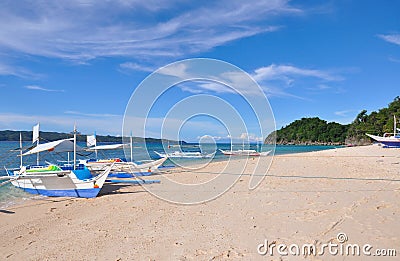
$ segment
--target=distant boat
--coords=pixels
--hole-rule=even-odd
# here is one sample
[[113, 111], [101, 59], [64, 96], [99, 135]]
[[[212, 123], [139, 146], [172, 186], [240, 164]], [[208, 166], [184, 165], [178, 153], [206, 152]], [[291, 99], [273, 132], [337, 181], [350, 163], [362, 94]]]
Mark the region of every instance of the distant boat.
[[382, 136], [371, 135], [371, 134], [366, 133], [366, 135], [378, 142], [388, 147], [400, 147], [400, 136], [397, 132], [398, 130], [396, 124], [397, 124], [395, 115], [394, 118], [394, 129], [393, 133], [386, 133]]
[[258, 152], [255, 150], [233, 150], [229, 151], [223, 150], [220, 149], [221, 153], [222, 153], [227, 156], [248, 156], [252, 157], [257, 156], [267, 156], [271, 153], [271, 149], [270, 151], [262, 152]]
[[242, 149], [236, 150], [232, 150], [232, 147], [230, 151], [226, 150], [219, 149], [221, 152], [222, 153], [227, 156], [246, 156], [250, 157], [265, 156], [269, 155], [271, 152], [272, 151], [263, 152], [259, 152], [255, 150], [251, 149], [244, 149], [244, 139], [242, 142]]
[[157, 155], [163, 158], [210, 158], [214, 156], [216, 154], [214, 153], [206, 154], [199, 152], [187, 152], [177, 151], [170, 153], [162, 153], [155, 151], [154, 151]]

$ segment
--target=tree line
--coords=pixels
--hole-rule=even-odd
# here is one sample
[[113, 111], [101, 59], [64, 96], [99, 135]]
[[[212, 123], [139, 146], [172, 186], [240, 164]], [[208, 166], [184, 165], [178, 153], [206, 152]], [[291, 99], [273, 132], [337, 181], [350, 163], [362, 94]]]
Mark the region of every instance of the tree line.
[[[364, 134], [367, 133], [378, 135], [382, 135], [385, 133], [392, 133], [394, 122], [393, 115], [397, 116], [397, 120], [400, 120], [400, 98], [398, 95], [388, 106], [377, 111], [373, 111], [368, 115], [366, 110], [362, 110], [351, 124], [345, 125], [333, 122], [328, 122], [317, 117], [309, 118], [304, 118], [295, 121], [277, 131], [273, 132], [266, 138], [265, 142], [271, 144], [276, 137], [277, 144], [348, 144], [359, 145], [371, 143], [371, 139]], [[400, 123], [397, 127], [400, 128]]]

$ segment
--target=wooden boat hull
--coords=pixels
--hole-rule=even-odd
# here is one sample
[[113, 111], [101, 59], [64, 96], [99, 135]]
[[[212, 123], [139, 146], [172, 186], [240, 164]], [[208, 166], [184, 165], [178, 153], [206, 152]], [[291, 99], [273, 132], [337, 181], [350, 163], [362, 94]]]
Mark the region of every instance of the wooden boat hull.
[[[132, 173], [141, 172], [153, 172], [157, 170], [167, 159], [168, 158], [163, 158], [156, 160], [146, 163], [138, 164], [131, 162], [114, 162], [113, 166], [111, 170], [111, 173], [120, 172]], [[86, 166], [92, 171], [98, 172], [99, 171], [103, 171], [109, 164], [110, 163], [94, 162], [88, 162]]]
[[368, 136], [378, 142], [386, 146], [391, 147], [400, 147], [400, 138], [396, 137], [383, 137], [369, 134], [365, 134]]
[[44, 173], [24, 173], [11, 177], [11, 182], [14, 186], [32, 194], [37, 194], [54, 197], [68, 197], [91, 198], [96, 197], [102, 188], [107, 177], [111, 169], [110, 165], [104, 172], [94, 177], [82, 180], [78, 178], [74, 171], [59, 171]]
[[227, 156], [234, 156], [251, 157], [256, 157], [262, 155], [258, 152], [249, 150], [244, 150], [230, 151], [220, 150], [221, 152], [222, 153]]
[[180, 152], [166, 153], [162, 153], [155, 151], [154, 151], [157, 155], [161, 157], [172, 158], [189, 158], [187, 159], [196, 158], [201, 159], [208, 158], [212, 158], [215, 154], [216, 153], [204, 154], [203, 154], [199, 152]]

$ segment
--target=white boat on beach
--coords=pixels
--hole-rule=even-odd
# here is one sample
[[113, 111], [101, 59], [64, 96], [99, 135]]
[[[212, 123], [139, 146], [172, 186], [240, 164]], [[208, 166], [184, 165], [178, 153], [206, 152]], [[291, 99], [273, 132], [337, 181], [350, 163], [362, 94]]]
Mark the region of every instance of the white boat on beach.
[[366, 135], [373, 139], [374, 140], [388, 147], [400, 147], [400, 134], [396, 132], [399, 131], [400, 131], [397, 127], [396, 125], [397, 123], [395, 115], [394, 116], [394, 129], [393, 133], [386, 133], [382, 136], [378, 136], [366, 133]]
[[[37, 145], [36, 147], [22, 154], [22, 141], [20, 141], [21, 154], [21, 164], [19, 169], [9, 170], [6, 169], [9, 180], [14, 186], [23, 190], [29, 193], [50, 196], [75, 197], [91, 198], [97, 196], [104, 184], [108, 175], [113, 167], [113, 163], [110, 163], [102, 172], [95, 175], [85, 166], [73, 164], [66, 168], [55, 165], [39, 166], [22, 166], [22, 157], [47, 151], [62, 152], [74, 151], [74, 162], [76, 162], [76, 153], [77, 149], [76, 140], [76, 131], [74, 128], [74, 138], [70, 139], [65, 139]], [[34, 140], [37, 138], [34, 131]]]
[[[167, 156], [157, 160], [149, 160], [145, 162], [137, 163], [132, 161], [133, 157], [133, 147], [132, 136], [130, 140], [130, 144], [119, 144], [97, 145], [95, 134], [90, 136], [87, 136], [87, 144], [88, 146], [87, 151], [91, 151], [96, 153], [96, 160], [83, 160], [79, 161], [86, 166], [92, 171], [98, 172], [99, 171], [104, 171], [108, 165], [113, 164], [111, 171], [111, 173], [120, 172], [130, 173], [145, 172], [153, 172], [157, 171], [160, 166], [167, 160]], [[130, 161], [123, 160], [119, 158], [103, 159], [97, 159], [98, 151], [112, 150], [121, 149], [126, 146], [126, 147], [130, 147]]]
[[120, 172], [128, 173], [145, 172], [156, 172], [158, 169], [168, 158], [164, 157], [157, 160], [151, 160], [151, 161], [138, 164], [134, 162], [129, 162], [123, 161], [119, 158], [92, 161], [88, 160], [81, 160], [81, 163], [85, 165], [89, 169], [96, 172], [105, 170], [109, 164], [113, 164], [111, 171], [111, 173]]

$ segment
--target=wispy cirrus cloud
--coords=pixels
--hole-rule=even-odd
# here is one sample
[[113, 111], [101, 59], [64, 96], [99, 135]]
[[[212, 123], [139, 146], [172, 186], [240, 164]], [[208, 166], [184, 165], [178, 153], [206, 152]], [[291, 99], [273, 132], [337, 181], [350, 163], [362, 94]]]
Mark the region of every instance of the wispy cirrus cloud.
[[400, 45], [400, 34], [381, 34], [377, 36], [384, 40], [388, 42], [393, 44]]
[[15, 76], [20, 78], [31, 79], [38, 79], [42, 77], [42, 75], [34, 73], [27, 69], [22, 67], [17, 66], [13, 66], [5, 63], [0, 62], [0, 75], [10, 75]]
[[[274, 32], [282, 27], [273, 24], [271, 18], [280, 16], [302, 14], [302, 10], [291, 5], [288, 0], [242, 1], [225, 1], [188, 3], [180, 0], [172, 1], [91, 1], [82, 2], [77, 0], [56, 2], [39, 0], [34, 2], [28, 1], [0, 1], [0, 51], [19, 53], [31, 55], [83, 62], [99, 57], [133, 57], [137, 60], [151, 59], [153, 57], [174, 57], [205, 51], [238, 39], [268, 32]], [[165, 18], [154, 22], [154, 16]], [[136, 65], [129, 68], [139, 69]], [[183, 4], [184, 8], [177, 8]]]
[[256, 69], [253, 77], [258, 81], [269, 80], [273, 80], [277, 79], [284, 80], [290, 85], [293, 81], [292, 77], [307, 77], [318, 78], [322, 80], [329, 81], [334, 81], [343, 80], [343, 78], [339, 76], [333, 75], [333, 74], [323, 70], [302, 68], [289, 65], [280, 65], [272, 64], [268, 66]]
[[86, 113], [77, 111], [73, 111], [69, 110], [64, 112], [66, 114], [79, 116], [86, 117], [121, 117], [121, 115], [115, 114], [111, 114], [103, 113], [105, 114], [91, 113]]
[[26, 88], [26, 89], [39, 91], [50, 92], [65, 92], [65, 90], [54, 89], [50, 89], [46, 88], [36, 85], [28, 85], [24, 87]]
[[338, 116], [347, 117], [348, 117], [350, 113], [354, 113], [358, 111], [356, 110], [344, 110], [340, 111], [335, 111], [334, 114]]
[[119, 67], [124, 70], [130, 70], [139, 71], [150, 72], [154, 71], [155, 68], [150, 66], [143, 65], [138, 63], [130, 62], [126, 62], [121, 64], [120, 63]]
[[[307, 90], [324, 91], [332, 88], [327, 83], [345, 80], [342, 76], [326, 70], [303, 68], [290, 65], [281, 65], [271, 64], [271, 65], [255, 69], [250, 75], [259, 85], [267, 96], [289, 97], [301, 99], [306, 99], [285, 90], [294, 86], [299, 82], [304, 81], [311, 82], [312, 88], [308, 86]], [[206, 92], [219, 93], [234, 93], [237, 91], [243, 93], [259, 95], [259, 91], [253, 90], [254, 86], [249, 86], [247, 79], [242, 73], [227, 72], [219, 76], [225, 81], [226, 85], [216, 82], [199, 82], [195, 84], [190, 84], [186, 83], [179, 86], [183, 91], [187, 91], [193, 93], [202, 93]], [[171, 76], [183, 79], [191, 78], [189, 69], [180, 63], [180, 67], [174, 66], [160, 70], [160, 73]], [[230, 88], [234, 85], [235, 89]]]

